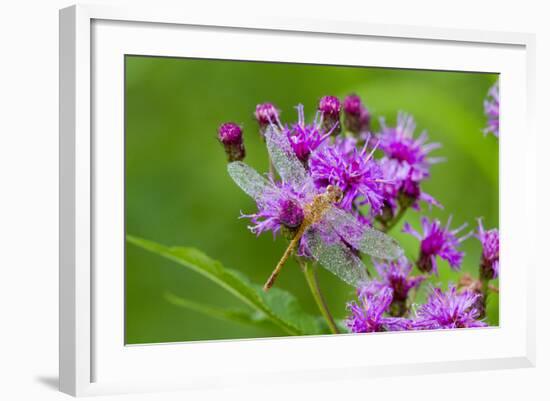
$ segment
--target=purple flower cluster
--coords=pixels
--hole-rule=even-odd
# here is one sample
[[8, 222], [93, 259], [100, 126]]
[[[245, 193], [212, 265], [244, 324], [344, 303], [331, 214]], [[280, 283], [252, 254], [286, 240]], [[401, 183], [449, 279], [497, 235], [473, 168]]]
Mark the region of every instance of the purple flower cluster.
[[[418, 201], [424, 200], [431, 205], [439, 205], [434, 199], [420, 190], [420, 182], [429, 177], [430, 166], [437, 160], [427, 157], [428, 153], [437, 148], [439, 144], [427, 144], [427, 133], [422, 133], [419, 138], [413, 138], [415, 123], [411, 116], [402, 113], [398, 115], [397, 126], [389, 128], [382, 119], [382, 130], [376, 137], [369, 134], [371, 115], [357, 95], [351, 95], [345, 98], [343, 105], [337, 97], [325, 96], [320, 99], [317, 113], [311, 123], [306, 123], [302, 104], [297, 106], [298, 116], [297, 121], [284, 124], [280, 121], [279, 111], [271, 102], [257, 105], [255, 115], [263, 135], [268, 126], [283, 133], [288, 139], [294, 153], [311, 175], [320, 192], [329, 185], [336, 186], [344, 193], [338, 205], [343, 209], [354, 212], [360, 221], [370, 224], [375, 217], [384, 224], [388, 224], [395, 216], [394, 212], [399, 204], [403, 210], [411, 206], [419, 210]], [[344, 125], [347, 131], [342, 132], [340, 123], [342, 108], [344, 112]], [[384, 154], [381, 158], [374, 158], [378, 145]], [[271, 210], [273, 216], [277, 211]], [[403, 202], [404, 197], [409, 200]], [[391, 212], [388, 217], [388, 208]]]
[[499, 94], [499, 85], [498, 80], [489, 90], [486, 98], [484, 102], [484, 108], [485, 114], [487, 118], [487, 126], [483, 130], [484, 135], [491, 133], [498, 138], [499, 136]]
[[[342, 105], [339, 99], [333, 96], [325, 96], [320, 99], [317, 112], [311, 124], [306, 122], [302, 104], [297, 106], [297, 122], [281, 123], [280, 112], [274, 104], [266, 103], [257, 105], [255, 114], [262, 136], [270, 128], [282, 133], [288, 140], [292, 150], [311, 176], [319, 192], [323, 192], [330, 185], [338, 187], [344, 193], [338, 206], [354, 213], [361, 222], [369, 225], [373, 217], [381, 213], [385, 198], [384, 186], [387, 182], [380, 161], [374, 158], [375, 149], [369, 149], [368, 144], [374, 140], [369, 140], [368, 128], [371, 116], [357, 95], [351, 95], [344, 100], [344, 119], [348, 122], [346, 126], [352, 126], [363, 136], [352, 136], [351, 132], [341, 132], [341, 117]], [[249, 216], [253, 221], [254, 232], [260, 233], [269, 230], [275, 233], [281, 231], [278, 216], [284, 208], [280, 200], [275, 195], [271, 202], [258, 206], [258, 213]], [[366, 142], [359, 148], [360, 142]]]
[[[423, 183], [431, 177], [432, 166], [444, 159], [431, 156], [431, 152], [442, 147], [439, 143], [429, 142], [426, 130], [415, 136], [416, 124], [411, 115], [399, 112], [394, 126], [381, 117], [379, 131], [372, 131], [371, 114], [358, 95], [351, 94], [342, 101], [333, 95], [320, 98], [313, 120], [306, 122], [303, 105], [297, 105], [297, 121], [281, 122], [279, 109], [271, 103], [258, 104], [254, 114], [263, 138], [274, 133], [288, 143], [282, 149], [289, 154], [293, 153], [303, 166], [310, 179], [307, 190], [303, 190], [270, 174], [255, 213], [241, 216], [251, 219], [250, 230], [257, 235], [266, 232], [293, 236], [303, 223], [306, 210], [315, 194], [324, 194], [329, 186], [338, 189], [339, 195], [334, 204], [357, 219], [361, 228], [367, 230], [369, 225], [386, 233], [394, 227], [408, 210], [420, 211], [421, 202], [442, 208], [441, 204], [422, 190]], [[373, 277], [357, 289], [357, 300], [347, 303], [348, 316], [345, 323], [350, 332], [359, 333], [402, 330], [448, 329], [487, 326], [484, 320], [490, 281], [499, 277], [499, 231], [495, 228], [486, 230], [479, 218], [477, 231], [463, 233], [467, 223], [452, 229], [450, 216], [447, 223], [421, 215], [419, 231], [406, 221], [401, 231], [418, 239], [418, 255], [413, 264], [404, 256], [391, 261], [372, 260], [375, 272], [369, 272]], [[460, 271], [466, 253], [461, 248], [462, 243], [473, 234], [480, 242], [482, 247], [477, 280], [466, 273], [458, 279], [458, 286], [449, 283], [447, 291], [432, 286], [426, 298], [423, 283], [438, 275], [440, 261], [445, 261], [453, 271]], [[231, 161], [242, 160], [245, 154], [241, 127], [233, 123], [226, 123], [219, 127], [218, 137]], [[497, 83], [490, 90], [484, 105], [488, 121], [485, 134], [491, 132], [498, 137], [499, 121], [499, 96]], [[299, 245], [298, 256], [311, 256], [303, 237]], [[352, 258], [361, 255], [358, 249], [344, 241]], [[422, 305], [415, 304], [418, 293], [427, 301]], [[334, 243], [341, 241], [340, 233], [325, 233], [333, 236]]]
[[[483, 286], [480, 280], [490, 280], [498, 277], [499, 265], [499, 235], [497, 229], [485, 230], [480, 220], [476, 235], [482, 246], [479, 280], [472, 280], [468, 274], [462, 276], [470, 278], [468, 287], [457, 287], [451, 284], [446, 292], [439, 288], [432, 288], [426, 302], [416, 308], [412, 308], [411, 289], [415, 295], [429, 274], [438, 275], [438, 259], [446, 260], [453, 270], [459, 270], [464, 258], [464, 252], [459, 249], [461, 243], [471, 236], [472, 232], [459, 236], [467, 224], [451, 230], [451, 217], [444, 226], [436, 219], [432, 220], [422, 216], [421, 221], [422, 232], [418, 232], [408, 223], [404, 223], [403, 232], [410, 234], [419, 240], [419, 253], [415, 265], [424, 275], [415, 277], [410, 276], [413, 266], [404, 256], [393, 262], [381, 262], [373, 260], [378, 276], [358, 290], [358, 302], [348, 303], [349, 314], [346, 323], [349, 330], [355, 333], [379, 331], [403, 330], [447, 329], [488, 326], [484, 320], [488, 285]], [[430, 152], [440, 147], [438, 143], [427, 143], [427, 136], [425, 132], [414, 138], [415, 123], [411, 116], [400, 113], [395, 127], [389, 127], [381, 118], [381, 130], [378, 136], [379, 148], [385, 153], [378, 163], [384, 175], [380, 181], [383, 191], [383, 212], [376, 217], [381, 222], [392, 221], [400, 208], [406, 207], [418, 208], [418, 201], [442, 207], [435, 199], [421, 190], [420, 184], [430, 177], [430, 165], [442, 160], [427, 156]], [[491, 130], [498, 136], [498, 86], [490, 90], [491, 99], [485, 105]]]
[[476, 306], [481, 294], [469, 290], [459, 291], [454, 286], [450, 286], [447, 292], [443, 292], [440, 288], [432, 288], [426, 303], [417, 308], [415, 313], [408, 317], [389, 317], [387, 313], [394, 298], [392, 288], [384, 287], [377, 291], [373, 291], [371, 287], [358, 293], [359, 303], [353, 302], [348, 303], [348, 309], [350, 313], [346, 321], [347, 328], [354, 333], [361, 333], [387, 331], [447, 329], [485, 327], [487, 323], [480, 319], [480, 312]]

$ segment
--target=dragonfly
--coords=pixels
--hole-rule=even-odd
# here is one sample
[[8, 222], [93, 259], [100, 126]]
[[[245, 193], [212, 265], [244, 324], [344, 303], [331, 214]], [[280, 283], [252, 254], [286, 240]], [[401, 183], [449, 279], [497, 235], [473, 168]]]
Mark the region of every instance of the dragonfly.
[[[355, 250], [380, 259], [392, 260], [401, 256], [404, 252], [397, 242], [385, 233], [360, 223], [353, 214], [336, 206], [342, 196], [342, 191], [336, 186], [328, 185], [323, 193], [319, 191], [303, 165], [296, 156], [286, 136], [275, 127], [271, 125], [264, 134], [270, 159], [282, 182], [290, 184], [295, 191], [304, 195], [301, 207], [304, 215], [303, 220], [295, 232], [280, 260], [262, 288], [267, 292], [274, 284], [284, 265], [301, 242], [305, 241], [305, 248], [319, 264], [348, 284], [357, 287], [368, 281], [367, 269]], [[243, 162], [237, 161], [228, 164], [228, 174], [240, 188], [257, 202], [261, 202], [264, 196], [280, 190], [274, 183]]]

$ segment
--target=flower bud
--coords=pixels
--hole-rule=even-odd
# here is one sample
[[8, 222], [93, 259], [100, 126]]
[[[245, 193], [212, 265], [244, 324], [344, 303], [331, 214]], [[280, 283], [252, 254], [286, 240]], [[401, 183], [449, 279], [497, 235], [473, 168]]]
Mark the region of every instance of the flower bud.
[[323, 123], [322, 128], [327, 132], [332, 131], [333, 135], [337, 135], [341, 132], [340, 121], [340, 116], [341, 106], [340, 102], [338, 98], [333, 96], [325, 96], [320, 99], [318, 109], [321, 113], [323, 118]]
[[370, 114], [366, 108], [362, 103], [360, 97], [356, 95], [348, 95], [344, 101], [344, 123], [347, 130], [355, 134], [357, 134], [368, 131], [370, 128]]
[[242, 128], [238, 125], [234, 123], [228, 122], [221, 125], [218, 130], [218, 138], [224, 147], [229, 161], [230, 162], [243, 160], [245, 156], [245, 150], [243, 140], [243, 135]]
[[478, 238], [482, 246], [482, 251], [480, 267], [480, 277], [485, 280], [489, 280], [497, 278], [499, 274], [499, 233], [498, 229], [494, 229], [486, 230], [483, 226], [481, 217], [478, 221], [478, 231], [475, 236]]
[[258, 122], [260, 129], [260, 133], [264, 136], [266, 128], [271, 124], [276, 124], [279, 120], [279, 111], [272, 103], [268, 103], [257, 104], [255, 112], [255, 117]]

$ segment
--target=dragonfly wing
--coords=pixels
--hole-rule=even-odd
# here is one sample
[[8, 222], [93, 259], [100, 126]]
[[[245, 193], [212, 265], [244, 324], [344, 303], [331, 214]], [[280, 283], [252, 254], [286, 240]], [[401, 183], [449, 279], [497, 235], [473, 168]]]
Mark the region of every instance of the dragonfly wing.
[[366, 226], [358, 222], [357, 218], [350, 213], [336, 207], [332, 206], [327, 212], [325, 216], [326, 220], [341, 237], [345, 241], [355, 248], [362, 252], [377, 258], [393, 260], [401, 256], [404, 252], [395, 239], [380, 231]]
[[251, 167], [240, 161], [228, 163], [228, 173], [237, 185], [247, 194], [256, 200], [259, 200], [265, 191], [274, 187], [268, 180]]
[[403, 255], [403, 250], [395, 239], [380, 231], [369, 227], [365, 227], [361, 240], [356, 244], [358, 249], [362, 252], [377, 258], [391, 260], [396, 259]]
[[292, 185], [297, 190], [303, 189], [304, 185], [308, 184], [309, 178], [304, 167], [295, 154], [286, 136], [278, 129], [272, 125], [266, 130], [265, 135], [266, 143], [270, 158], [279, 175], [283, 181]]
[[318, 229], [310, 228], [304, 235], [308, 249], [313, 257], [326, 269], [350, 285], [357, 287], [368, 280], [365, 266], [359, 257], [345, 244], [336, 235], [329, 239], [323, 238], [323, 234]]

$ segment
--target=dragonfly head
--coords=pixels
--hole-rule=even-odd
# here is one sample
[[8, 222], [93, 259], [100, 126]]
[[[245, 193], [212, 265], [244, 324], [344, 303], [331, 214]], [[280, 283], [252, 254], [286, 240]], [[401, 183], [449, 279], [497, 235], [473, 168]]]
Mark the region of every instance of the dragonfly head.
[[328, 185], [325, 192], [328, 198], [331, 203], [336, 203], [340, 201], [342, 199], [343, 193], [341, 189], [338, 186]]

